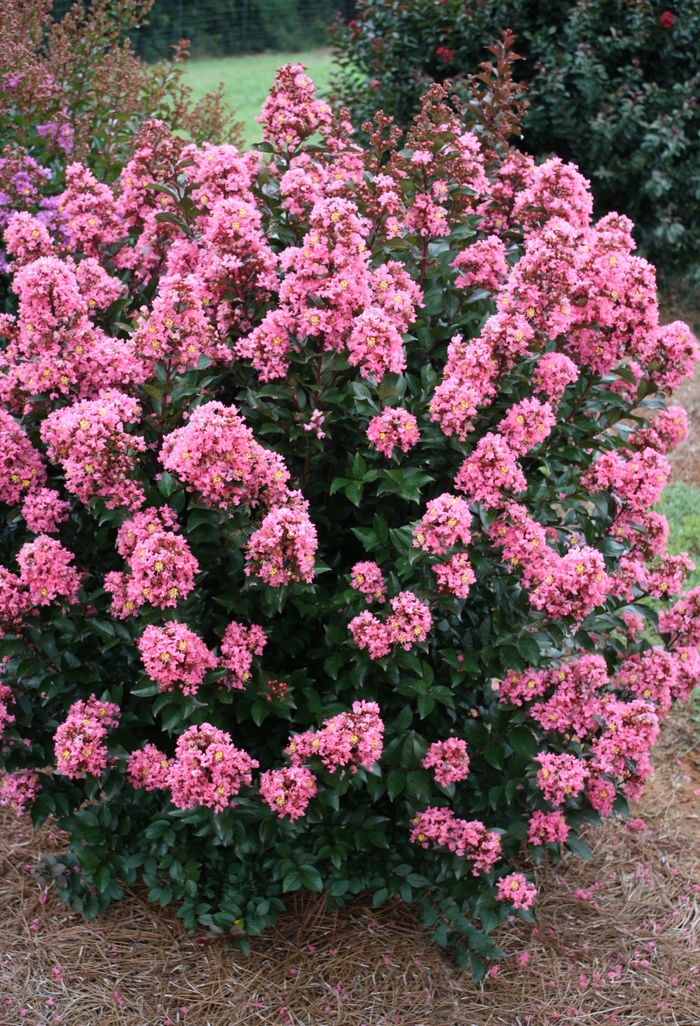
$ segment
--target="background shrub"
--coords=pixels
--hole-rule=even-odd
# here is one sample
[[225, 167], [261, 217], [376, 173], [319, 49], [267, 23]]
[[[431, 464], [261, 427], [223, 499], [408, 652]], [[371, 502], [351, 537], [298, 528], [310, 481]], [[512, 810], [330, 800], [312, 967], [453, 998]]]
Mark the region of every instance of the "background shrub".
[[664, 402], [698, 357], [698, 345], [683, 323], [659, 327], [653, 268], [631, 254], [630, 222], [615, 216], [591, 228], [591, 198], [577, 170], [554, 160], [540, 167], [505, 146], [513, 97], [498, 78], [483, 84], [484, 150], [434, 84], [402, 148], [381, 114], [364, 151], [321, 100], [300, 65], [284, 67], [263, 108], [263, 153], [240, 154], [233, 146], [187, 145], [158, 121], [143, 124], [131, 159], [111, 187], [78, 163], [69, 168], [54, 227], [19, 212], [6, 228], [16, 314], [2, 318], [3, 548], [0, 588], [4, 801], [40, 822], [51, 813], [71, 838], [56, 885], [71, 906], [93, 917], [139, 876], [156, 902], [177, 901], [183, 921], [246, 941], [273, 920], [287, 892], [307, 888], [340, 903], [366, 889], [377, 906], [393, 895], [420, 902], [424, 923], [478, 975], [499, 951], [487, 934], [509, 914], [532, 917], [531, 863], [568, 849], [589, 856], [579, 830], [613, 812], [624, 816], [651, 768], [648, 754], [671, 701], [685, 698], [698, 679], [698, 589], [672, 600], [693, 564], [665, 551], [666, 521], [653, 511], [670, 469], [663, 454], [686, 434], [684, 415]]
[[[185, 51], [179, 48], [169, 60], [150, 66], [133, 54], [127, 33], [142, 22], [152, 5], [152, 0], [97, 0], [87, 6], [75, 3], [60, 21], [52, 23], [48, 0], [5, 0], [0, 11], [0, 136], [3, 145], [0, 160], [0, 227], [4, 228], [12, 211], [27, 210], [49, 220], [55, 211], [55, 198], [65, 186], [65, 165], [81, 160], [105, 181], [114, 181], [132, 154], [135, 136], [144, 119], [160, 118], [197, 141], [231, 142], [239, 139], [239, 127], [221, 102], [220, 93], [210, 93], [195, 105], [190, 100], [191, 88], [182, 81]], [[0, 251], [0, 272], [4, 266], [4, 255]]]
[[523, 146], [540, 157], [553, 152], [575, 163], [592, 184], [598, 216], [616, 209], [635, 220], [635, 236], [644, 253], [668, 270], [698, 263], [700, 163], [697, 67], [700, 43], [700, 12], [696, 4], [685, 0], [673, 4], [584, 0], [574, 4], [515, 0], [511, 3], [490, 0], [466, 7], [458, 0], [386, 0], [359, 2], [357, 18], [348, 26], [337, 26], [334, 39], [339, 52], [338, 93], [362, 119], [379, 106], [405, 127], [416, 110], [425, 84], [475, 72], [487, 44], [506, 26], [517, 34], [517, 49], [525, 58], [515, 74], [530, 84]]

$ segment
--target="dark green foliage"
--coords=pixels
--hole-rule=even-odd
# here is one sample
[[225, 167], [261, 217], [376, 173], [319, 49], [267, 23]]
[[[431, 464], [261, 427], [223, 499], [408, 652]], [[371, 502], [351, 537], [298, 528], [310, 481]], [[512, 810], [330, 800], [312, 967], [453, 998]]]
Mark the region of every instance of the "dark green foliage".
[[[614, 210], [632, 217], [640, 250], [668, 270], [696, 264], [700, 253], [700, 7], [692, 0], [654, 4], [643, 0], [580, 0], [575, 4], [545, 0], [489, 0], [468, 6], [457, 0], [360, 0], [354, 24], [337, 26], [334, 37], [340, 66], [337, 81], [340, 100], [350, 106], [357, 120], [367, 119], [379, 107], [405, 127], [418, 108], [420, 96], [429, 80], [455, 79], [458, 93], [460, 76], [476, 72], [488, 45], [506, 27], [517, 34], [516, 48], [524, 58], [515, 74], [529, 83], [529, 109], [523, 124], [523, 145], [537, 156], [554, 153], [576, 164], [591, 181], [598, 215]], [[660, 19], [664, 11], [673, 15], [674, 25]]]

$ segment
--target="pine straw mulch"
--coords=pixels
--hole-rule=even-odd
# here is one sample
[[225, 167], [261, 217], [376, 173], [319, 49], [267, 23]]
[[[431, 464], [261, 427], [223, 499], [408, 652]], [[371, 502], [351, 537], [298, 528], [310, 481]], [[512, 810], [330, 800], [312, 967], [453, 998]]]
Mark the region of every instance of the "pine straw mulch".
[[175, 1026], [229, 1026], [235, 1024], [346, 1026], [546, 1026], [619, 1024], [623, 1026], [696, 1026], [700, 1020], [700, 955], [696, 949], [700, 924], [700, 748], [683, 714], [674, 714], [666, 724], [656, 752], [657, 771], [635, 812], [646, 819], [647, 829], [634, 831], [617, 820], [587, 834], [595, 856], [592, 862], [567, 856], [557, 868], [538, 870], [538, 926], [515, 921], [501, 928], [496, 937], [509, 956], [480, 987], [433, 944], [411, 910], [399, 904], [375, 911], [359, 903], [343, 911], [327, 911], [319, 897], [293, 900], [275, 928], [254, 940], [249, 958], [185, 933], [172, 910], [147, 905], [143, 890], [133, 890], [96, 922], [87, 923], [64, 907], [51, 890], [44, 905], [29, 870], [43, 852], [60, 852], [61, 840], [47, 825], [35, 835], [28, 824], [4, 813], [0, 867], [0, 1026]]

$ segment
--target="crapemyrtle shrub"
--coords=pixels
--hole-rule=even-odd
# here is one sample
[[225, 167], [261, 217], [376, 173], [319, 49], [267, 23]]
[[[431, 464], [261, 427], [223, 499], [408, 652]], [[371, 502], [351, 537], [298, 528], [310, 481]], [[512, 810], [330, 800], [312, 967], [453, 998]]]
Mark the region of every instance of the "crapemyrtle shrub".
[[700, 254], [700, 183], [699, 110], [700, 8], [691, 0], [650, 3], [646, 0], [545, 0], [484, 0], [466, 5], [458, 0], [359, 0], [357, 16], [349, 22], [338, 21], [332, 31], [338, 67], [335, 83], [340, 102], [348, 104], [359, 124], [379, 106], [406, 128], [419, 107], [421, 94], [430, 82], [449, 82], [463, 95], [469, 74], [475, 73], [483, 57], [483, 49], [507, 27], [517, 35], [517, 49], [525, 59], [515, 68], [517, 80], [528, 84], [528, 112], [523, 123], [523, 147], [542, 160], [553, 153], [576, 164], [591, 181], [597, 216], [619, 210], [635, 222], [634, 236], [644, 254], [669, 272], [696, 265]]
[[318, 100], [302, 66], [281, 68], [260, 116], [265, 138], [257, 152], [183, 142], [159, 123], [144, 124], [133, 157], [111, 187], [79, 164], [70, 165], [55, 227], [18, 212], [5, 229], [16, 309], [2, 318], [3, 553], [0, 571], [2, 760], [1, 801], [39, 824], [51, 814], [69, 839], [55, 878], [60, 898], [93, 917], [139, 878], [163, 906], [174, 900], [188, 929], [205, 926], [243, 946], [276, 917], [289, 891], [322, 891], [338, 905], [367, 890], [376, 906], [397, 895], [420, 906], [425, 925], [479, 976], [500, 952], [488, 934], [507, 916], [534, 917], [533, 866], [566, 850], [591, 857], [580, 830], [612, 814], [624, 818], [650, 770], [649, 752], [672, 702], [686, 698], [698, 679], [699, 591], [679, 592], [692, 562], [666, 553], [667, 522], [653, 510], [669, 473], [665, 453], [686, 434], [685, 415], [666, 400], [699, 357], [697, 343], [683, 323], [659, 326], [653, 267], [634, 255], [630, 221], [615, 214], [593, 225], [588, 184], [574, 167], [553, 159], [540, 167], [514, 150], [485, 154], [433, 85], [402, 149], [387, 118], [378, 114], [367, 149], [355, 145], [349, 122]]
[[[4, 0], [0, 14], [0, 227], [3, 231], [12, 212], [26, 209], [48, 224], [56, 215], [57, 197], [65, 188], [65, 167], [79, 160], [107, 183], [116, 179], [133, 152], [134, 139], [144, 119], [165, 119], [172, 130], [181, 130], [197, 142], [239, 142], [239, 127], [223, 104], [221, 93], [210, 93], [196, 104], [191, 101], [191, 88], [183, 82], [185, 45], [178, 46], [169, 60], [150, 66], [134, 56], [127, 33], [144, 22], [154, 0], [96, 0], [88, 5], [75, 2], [60, 21], [52, 22], [50, 0]], [[6, 255], [0, 249], [0, 272], [6, 268]]]

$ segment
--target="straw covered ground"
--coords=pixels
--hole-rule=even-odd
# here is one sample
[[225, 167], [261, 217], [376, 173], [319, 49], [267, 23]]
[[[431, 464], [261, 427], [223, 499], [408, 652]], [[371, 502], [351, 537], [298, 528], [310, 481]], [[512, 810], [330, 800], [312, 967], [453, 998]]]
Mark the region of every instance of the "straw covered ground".
[[587, 836], [595, 855], [592, 862], [568, 856], [559, 867], [539, 872], [538, 927], [515, 922], [501, 929], [498, 939], [509, 958], [479, 987], [432, 943], [410, 910], [400, 905], [375, 911], [358, 904], [342, 912], [325, 910], [319, 897], [296, 901], [274, 929], [254, 941], [250, 957], [185, 933], [173, 912], [148, 905], [138, 889], [90, 925], [61, 905], [53, 890], [42, 905], [39, 890], [29, 870], [42, 853], [61, 851], [61, 839], [47, 826], [34, 836], [29, 825], [3, 812], [0, 864], [0, 1025], [5, 1026], [175, 1026], [227, 1026], [231, 1024], [312, 1024], [316, 1026], [452, 1026], [594, 1024], [694, 1026], [700, 1021], [700, 957], [698, 953], [700, 874], [700, 752], [695, 729], [683, 714], [674, 714], [666, 724], [656, 752], [657, 771], [635, 812], [647, 822], [643, 830], [612, 822]]

